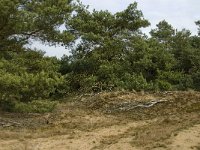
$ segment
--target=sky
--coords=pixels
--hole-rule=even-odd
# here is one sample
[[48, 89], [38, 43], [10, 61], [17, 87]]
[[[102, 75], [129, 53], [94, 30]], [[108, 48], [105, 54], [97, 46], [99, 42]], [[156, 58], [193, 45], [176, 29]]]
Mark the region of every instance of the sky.
[[[149, 20], [150, 24], [151, 22], [151, 26], [142, 30], [147, 34], [152, 29], [156, 28], [156, 23], [157, 25], [160, 21], [165, 20], [169, 23], [175, 28], [179, 30], [183, 29], [184, 28], [189, 29], [192, 33], [193, 35], [198, 33], [197, 32], [197, 27], [194, 22], [198, 20], [200, 20], [200, 0], [135, 0], [138, 4], [138, 9], [142, 11], [145, 19]], [[83, 4], [88, 5], [90, 6], [90, 10], [96, 9], [97, 10], [108, 10], [113, 13], [126, 9], [128, 5], [134, 2], [134, 0], [81, 0]], [[51, 47], [43, 45], [42, 44], [38, 42], [34, 42], [31, 46], [32, 48], [35, 47], [42, 50], [46, 51], [46, 55], [51, 56], [55, 56], [59, 58], [64, 54], [69, 55], [69, 50], [68, 50], [63, 47], [59, 46], [55, 47], [55, 46]]]

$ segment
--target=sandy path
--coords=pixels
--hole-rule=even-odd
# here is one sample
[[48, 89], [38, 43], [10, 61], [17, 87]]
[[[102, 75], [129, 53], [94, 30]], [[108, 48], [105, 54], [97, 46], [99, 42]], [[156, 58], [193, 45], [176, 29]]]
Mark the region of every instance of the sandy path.
[[184, 130], [178, 133], [179, 134], [172, 139], [172, 143], [170, 147], [171, 150], [199, 150], [200, 148], [200, 124], [198, 125], [197, 125], [186, 130]]
[[[75, 130], [73, 135], [67, 135], [55, 136], [46, 138], [42, 138], [32, 139], [28, 141], [12, 140], [0, 140], [0, 146], [1, 144], [0, 150], [53, 150], [84, 150], [88, 150], [103, 149], [110, 150], [114, 149], [123, 150], [123, 149], [130, 150], [137, 150], [137, 148], [132, 147], [129, 142], [130, 142], [131, 138], [124, 138], [119, 136], [123, 134], [128, 130], [128, 129], [133, 128], [147, 124], [147, 123], [143, 121], [144, 122], [133, 122], [121, 125], [115, 125], [108, 127], [97, 129], [91, 132], [76, 131]], [[112, 138], [114, 139], [112, 142]]]

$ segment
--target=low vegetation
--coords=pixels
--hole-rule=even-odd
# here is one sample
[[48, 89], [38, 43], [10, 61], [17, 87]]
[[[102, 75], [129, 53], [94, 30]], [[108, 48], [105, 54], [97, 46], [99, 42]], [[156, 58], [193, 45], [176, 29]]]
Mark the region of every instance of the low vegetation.
[[[81, 3], [76, 3], [70, 0], [58, 0], [40, 1], [36, 0], [32, 1], [16, 0], [12, 1], [6, 0], [0, 0], [0, 64], [0, 105], [3, 110], [22, 112], [41, 112], [51, 110], [52, 106], [52, 100], [60, 99], [71, 94], [121, 90], [132, 91], [157, 91], [180, 90], [187, 90], [191, 89], [199, 91], [200, 87], [200, 39], [199, 35], [192, 35], [190, 31], [186, 29], [180, 31], [172, 27], [169, 23], [164, 20], [158, 23], [156, 28], [151, 30], [149, 36], [142, 33], [141, 29], [150, 26], [149, 20], [145, 19], [141, 11], [137, 9], [137, 3], [130, 4], [125, 10], [113, 14], [108, 11], [91, 11]], [[61, 44], [69, 48], [71, 53], [69, 56], [64, 56], [60, 59], [53, 57], [45, 56], [43, 52], [33, 49], [28, 49], [27, 46], [32, 40], [39, 40], [45, 44], [54, 45]], [[41, 111], [34, 109], [37, 100], [43, 100], [49, 100], [49, 109], [41, 108]], [[66, 28], [62, 31], [58, 28], [64, 24]], [[196, 25], [199, 27], [200, 21], [196, 21]], [[45, 108], [47, 101], [43, 101]]]
[[[40, 148], [41, 149], [51, 149], [55, 150], [59, 147], [61, 149], [119, 149], [123, 150], [125, 148], [129, 149], [148, 150], [169, 150], [186, 149], [190, 150], [199, 148], [200, 121], [199, 116], [200, 108], [195, 107], [200, 105], [200, 93], [192, 91], [188, 92], [159, 92], [155, 93], [139, 92], [124, 92], [104, 92], [97, 94], [85, 94], [73, 97], [71, 100], [58, 105], [52, 113], [37, 114], [31, 113], [10, 113], [2, 112], [0, 118], [0, 149], [5, 150], [15, 149], [20, 150], [27, 146], [30, 149]], [[158, 102], [153, 105], [149, 105], [153, 102]]]
[[[195, 36], [188, 29], [177, 30], [165, 20], [158, 22], [157, 27], [151, 30], [148, 36], [141, 30], [151, 24], [137, 7], [137, 2], [132, 3], [124, 10], [113, 14], [109, 11], [97, 10], [92, 11], [81, 3], [73, 0], [0, 0], [0, 130], [0, 150], [20, 149], [84, 149], [144, 149], [148, 150], [157, 149], [170, 149], [174, 150], [189, 149], [199, 149], [200, 119], [200, 43], [200, 20], [195, 22], [199, 31]], [[50, 46], [63, 45], [71, 51], [69, 56], [64, 55], [61, 59], [47, 56], [41, 50], [28, 48], [32, 41], [39, 41]]]

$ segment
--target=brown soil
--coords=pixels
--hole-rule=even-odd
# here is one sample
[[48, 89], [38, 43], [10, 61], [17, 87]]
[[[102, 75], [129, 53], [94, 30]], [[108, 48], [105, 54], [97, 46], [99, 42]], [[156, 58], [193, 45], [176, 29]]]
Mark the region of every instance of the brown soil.
[[115, 92], [95, 94], [85, 95], [78, 96], [64, 100], [65, 102], [60, 103], [56, 110], [52, 113], [42, 114], [19, 114], [0, 112], [0, 150], [86, 150], [141, 150], [145, 149], [170, 150], [200, 150], [200, 93], [191, 91], [189, 92], [167, 92], [157, 93], [131, 92]]

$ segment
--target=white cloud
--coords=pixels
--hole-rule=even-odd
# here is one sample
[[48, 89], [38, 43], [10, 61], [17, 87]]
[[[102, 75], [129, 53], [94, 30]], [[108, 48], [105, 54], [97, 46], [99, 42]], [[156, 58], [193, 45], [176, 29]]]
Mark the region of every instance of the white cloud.
[[69, 55], [69, 50], [62, 46], [49, 46], [44, 44], [40, 42], [35, 42], [31, 45], [27, 45], [27, 47], [34, 49], [35, 48], [46, 52], [45, 55], [48, 56], [56, 56], [57, 58], [61, 58], [64, 54]]
[[179, 29], [180, 30], [183, 28], [189, 29], [193, 34], [196, 34], [197, 32], [197, 27], [194, 22], [198, 20], [200, 20], [200, 1], [196, 0], [150, 0], [152, 1], [146, 0], [137, 0], [139, 9], [142, 9], [143, 12], [145, 17], [152, 23], [152, 28], [155, 28], [155, 25], [160, 21], [164, 19], [174, 26], [174, 27]]
[[[198, 0], [135, 0], [138, 4], [138, 9], [142, 10], [143, 13], [145, 17], [146, 18], [150, 21], [152, 25], [150, 28], [155, 28], [155, 25], [160, 21], [165, 19], [167, 21], [171, 24], [176, 28], [180, 30], [183, 28], [189, 29], [194, 34], [198, 33], [197, 32], [197, 27], [194, 22], [198, 20], [200, 20], [200, 1]], [[99, 0], [82, 0], [83, 4], [90, 5], [91, 10], [92, 9], [94, 8], [98, 10], [104, 9], [102, 10], [108, 10], [114, 13], [118, 11], [124, 10], [129, 4], [135, 2], [132, 0], [109, 0], [105, 1]]]

